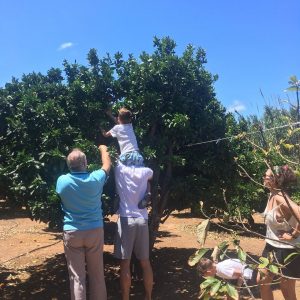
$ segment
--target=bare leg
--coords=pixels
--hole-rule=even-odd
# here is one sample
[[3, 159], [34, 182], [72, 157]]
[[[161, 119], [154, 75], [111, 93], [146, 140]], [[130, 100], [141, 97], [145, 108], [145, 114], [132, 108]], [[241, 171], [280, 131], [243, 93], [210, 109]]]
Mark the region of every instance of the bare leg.
[[129, 300], [130, 289], [131, 283], [130, 262], [130, 260], [128, 259], [122, 259], [120, 265], [120, 281], [122, 296], [122, 300]]
[[274, 300], [273, 293], [270, 285], [268, 284], [272, 282], [274, 275], [269, 272], [266, 270], [260, 270], [266, 275], [263, 277], [261, 276], [259, 272], [258, 271], [257, 282], [260, 286], [260, 291], [262, 300]]
[[145, 300], [151, 300], [152, 295], [153, 283], [153, 274], [151, 265], [149, 260], [140, 260], [140, 262], [143, 272], [143, 279], [145, 290], [146, 295], [145, 296]]
[[295, 284], [296, 282], [295, 280], [282, 278], [280, 284], [281, 290], [284, 297], [284, 299], [289, 300], [297, 300], [295, 288]]

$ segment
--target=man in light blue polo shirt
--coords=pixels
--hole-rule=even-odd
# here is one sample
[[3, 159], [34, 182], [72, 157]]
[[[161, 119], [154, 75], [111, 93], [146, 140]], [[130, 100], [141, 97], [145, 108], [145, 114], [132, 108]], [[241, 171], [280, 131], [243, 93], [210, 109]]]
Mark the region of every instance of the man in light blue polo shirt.
[[89, 278], [89, 299], [94, 300], [103, 300], [107, 299], [105, 282], [104, 278], [103, 255], [104, 236], [103, 227], [103, 220], [101, 204], [101, 197], [104, 184], [111, 166], [111, 162], [105, 145], [100, 145], [99, 150], [101, 154], [102, 162], [102, 168], [91, 173], [87, 172], [87, 162], [85, 154], [79, 149], [75, 149], [67, 156], [67, 163], [71, 173], [60, 176], [57, 181], [56, 190], [60, 197], [62, 202], [62, 209], [64, 213], [64, 231], [63, 235], [64, 245], [64, 249], [68, 267], [72, 300], [86, 300], [86, 265]]

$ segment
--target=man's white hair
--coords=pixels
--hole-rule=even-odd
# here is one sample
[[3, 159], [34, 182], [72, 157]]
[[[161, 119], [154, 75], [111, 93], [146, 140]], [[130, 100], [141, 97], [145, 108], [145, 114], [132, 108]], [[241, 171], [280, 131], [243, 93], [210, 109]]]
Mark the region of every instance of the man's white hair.
[[76, 148], [72, 150], [72, 151], [67, 157], [67, 162], [68, 168], [72, 171], [78, 172], [86, 170], [87, 164], [86, 156], [80, 149]]

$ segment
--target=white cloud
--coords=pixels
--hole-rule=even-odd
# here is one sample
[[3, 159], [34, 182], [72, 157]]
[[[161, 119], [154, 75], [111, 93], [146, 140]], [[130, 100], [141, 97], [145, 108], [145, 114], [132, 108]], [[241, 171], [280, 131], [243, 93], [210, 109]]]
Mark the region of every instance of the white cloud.
[[66, 43], [62, 43], [59, 47], [58, 50], [61, 51], [59, 50], [64, 50], [68, 48], [72, 47], [75, 45], [71, 42], [64, 42]]
[[230, 112], [236, 112], [234, 111], [240, 112], [246, 110], [246, 106], [244, 104], [237, 100], [235, 100], [233, 104], [228, 107], [227, 111]]

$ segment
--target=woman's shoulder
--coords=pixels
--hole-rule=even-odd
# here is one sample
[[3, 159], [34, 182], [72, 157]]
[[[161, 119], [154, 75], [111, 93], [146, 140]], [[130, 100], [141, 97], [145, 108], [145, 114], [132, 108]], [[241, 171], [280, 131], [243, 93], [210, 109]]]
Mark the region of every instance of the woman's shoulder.
[[[281, 193], [277, 193], [279, 194], [274, 195], [274, 200], [277, 206], [284, 205], [284, 206], [286, 205], [286, 201], [284, 197]], [[289, 197], [286, 197], [286, 199], [290, 200]]]
[[[289, 207], [290, 204], [292, 207], [293, 207], [297, 205], [296, 203], [292, 201], [290, 197], [289, 197], [286, 193], [284, 197], [281, 193], [276, 195], [275, 194], [275, 199], [274, 199], [276, 203], [278, 206]], [[289, 204], [287, 204], [287, 200], [288, 202]]]

